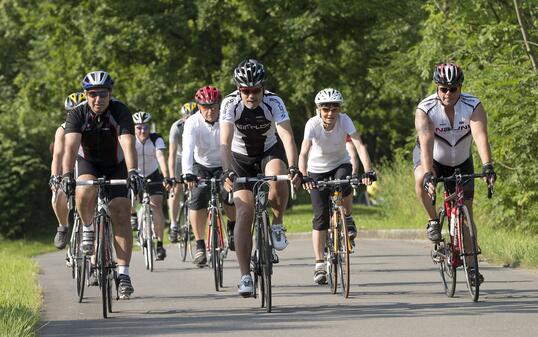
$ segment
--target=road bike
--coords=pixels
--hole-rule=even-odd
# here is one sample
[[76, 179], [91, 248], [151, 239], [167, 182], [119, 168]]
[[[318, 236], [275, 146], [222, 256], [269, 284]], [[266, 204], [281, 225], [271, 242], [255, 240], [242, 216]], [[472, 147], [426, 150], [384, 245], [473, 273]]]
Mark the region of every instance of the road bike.
[[156, 242], [155, 244], [156, 237], [154, 227], [153, 217], [150, 204], [150, 194], [149, 189], [151, 186], [160, 185], [162, 186], [162, 182], [153, 182], [149, 179], [145, 179], [143, 185], [143, 189], [141, 205], [138, 216], [139, 222], [138, 240], [143, 252], [145, 265], [146, 269], [152, 272], [154, 268], [154, 264], [156, 253]]
[[344, 186], [349, 185], [355, 188], [363, 183], [357, 178], [348, 178], [344, 179], [325, 180], [316, 182], [318, 189], [330, 188], [332, 190], [330, 206], [330, 227], [328, 231], [325, 247], [325, 254], [328, 285], [332, 293], [336, 294], [338, 290], [338, 284], [340, 284], [342, 294], [345, 298], [349, 298], [350, 284], [350, 255], [353, 251], [353, 244], [349, 238], [348, 230], [345, 221], [345, 213], [343, 203], [343, 196], [342, 191]]
[[126, 185], [126, 179], [108, 180], [105, 178], [99, 178], [92, 180], [76, 180], [76, 186], [97, 186], [97, 204], [93, 221], [95, 225], [96, 239], [96, 269], [98, 282], [101, 292], [103, 317], [107, 319], [108, 313], [112, 313], [112, 297], [113, 287], [115, 287], [116, 294], [115, 299], [119, 300], [118, 288], [119, 284], [115, 258], [115, 252], [113, 242], [113, 235], [112, 224], [109, 209], [109, 199], [107, 186], [116, 185]]
[[[187, 255], [189, 255], [192, 261], [194, 257], [194, 247], [193, 243], [194, 237], [191, 224], [189, 218], [189, 212], [188, 205], [190, 201], [190, 192], [186, 187], [184, 184], [183, 192], [183, 196], [182, 200], [180, 204], [178, 215], [178, 232], [179, 230], [177, 246], [180, 254], [180, 260], [185, 263]], [[175, 184], [184, 183], [175, 181]]]
[[[256, 291], [259, 287], [261, 302], [261, 307], [266, 309], [269, 314], [272, 310], [272, 288], [273, 258], [273, 252], [272, 231], [267, 210], [269, 190], [271, 181], [289, 181], [288, 175], [281, 175], [269, 176], [259, 175], [255, 177], [240, 177], [236, 178], [235, 182], [240, 183], [245, 183], [254, 182], [253, 192], [255, 199], [255, 209], [254, 218], [252, 226], [252, 232], [254, 236], [254, 251], [251, 260], [251, 269], [254, 275], [254, 289], [253, 298], [257, 297]], [[294, 190], [292, 187], [292, 200], [294, 197]]]
[[[469, 211], [464, 203], [463, 185], [472, 179], [480, 178], [484, 178], [485, 174], [461, 174], [460, 170], [456, 169], [453, 175], [446, 177], [441, 177], [436, 179], [437, 182], [444, 182], [443, 205], [439, 211], [439, 219], [442, 230], [442, 240], [434, 245], [431, 254], [433, 262], [439, 266], [439, 270], [445, 294], [449, 297], [453, 297], [456, 290], [457, 268], [463, 266], [465, 274], [467, 287], [473, 301], [476, 302], [479, 298], [480, 279], [478, 255], [481, 253], [477, 243], [477, 235], [476, 226], [472, 221]], [[449, 182], [455, 182], [455, 191], [449, 195], [446, 184]], [[491, 198], [493, 193], [493, 187], [488, 184], [488, 198]], [[436, 196], [432, 195], [432, 203], [435, 203]], [[449, 225], [444, 227], [444, 223], [448, 220]]]
[[207, 244], [208, 259], [210, 262], [210, 266], [213, 270], [214, 276], [215, 291], [219, 291], [219, 288], [223, 287], [223, 264], [228, 252], [227, 241], [225, 231], [223, 231], [221, 205], [219, 196], [220, 192], [220, 185], [221, 179], [213, 177], [214, 178], [198, 178], [199, 187], [209, 185], [211, 197], [207, 211]]

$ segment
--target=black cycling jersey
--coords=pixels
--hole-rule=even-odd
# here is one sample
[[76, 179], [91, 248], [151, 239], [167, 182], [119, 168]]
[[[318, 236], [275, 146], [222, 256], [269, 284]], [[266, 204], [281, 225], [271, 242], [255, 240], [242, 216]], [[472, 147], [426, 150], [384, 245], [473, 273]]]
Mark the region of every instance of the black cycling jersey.
[[112, 99], [107, 110], [99, 115], [95, 114], [90, 108], [87, 102], [79, 105], [70, 112], [67, 118], [65, 128], [65, 133], [78, 133], [82, 134], [81, 145], [79, 149], [78, 155], [87, 160], [97, 165], [105, 167], [113, 166], [123, 161], [124, 155], [119, 142], [118, 136], [125, 134], [130, 134], [134, 135], [134, 125], [130, 111], [125, 104], [117, 100]]

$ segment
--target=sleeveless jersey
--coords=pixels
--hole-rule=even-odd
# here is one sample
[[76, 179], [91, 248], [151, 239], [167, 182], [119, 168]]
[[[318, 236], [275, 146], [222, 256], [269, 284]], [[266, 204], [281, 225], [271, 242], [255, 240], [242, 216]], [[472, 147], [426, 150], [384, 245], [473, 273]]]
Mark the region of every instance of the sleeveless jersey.
[[157, 171], [159, 166], [158, 161], [156, 155], [157, 150], [164, 150], [166, 147], [163, 138], [159, 134], [155, 133], [150, 133], [148, 139], [143, 143], [136, 137], [135, 145], [138, 156], [138, 171], [142, 176], [146, 177]]
[[451, 125], [440, 99], [434, 94], [427, 97], [419, 103], [418, 108], [426, 113], [433, 124], [435, 135], [433, 153], [433, 159], [443, 165], [449, 166], [453, 167], [459, 165], [469, 158], [471, 154], [471, 149], [472, 139], [470, 123], [471, 115], [480, 103], [479, 99], [467, 93], [461, 93], [459, 98], [455, 106], [454, 124]]

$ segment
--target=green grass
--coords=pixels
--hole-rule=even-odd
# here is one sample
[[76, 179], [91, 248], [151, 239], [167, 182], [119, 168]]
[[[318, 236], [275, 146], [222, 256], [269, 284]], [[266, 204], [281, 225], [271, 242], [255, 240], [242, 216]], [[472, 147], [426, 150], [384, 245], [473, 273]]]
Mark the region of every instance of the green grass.
[[40, 317], [41, 296], [37, 281], [38, 268], [36, 263], [31, 257], [44, 252], [55, 250], [49, 238], [47, 243], [47, 239], [33, 240], [8, 240], [0, 239], [0, 284], [0, 336], [4, 337], [21, 336], [36, 336], [35, 329]]

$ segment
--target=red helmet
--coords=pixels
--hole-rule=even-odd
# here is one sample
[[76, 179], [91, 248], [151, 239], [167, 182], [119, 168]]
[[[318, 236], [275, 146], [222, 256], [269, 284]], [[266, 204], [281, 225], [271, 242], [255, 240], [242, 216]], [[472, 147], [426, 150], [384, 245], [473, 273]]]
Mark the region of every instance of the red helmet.
[[437, 65], [434, 71], [433, 78], [434, 82], [437, 84], [445, 85], [450, 87], [454, 87], [462, 84], [464, 80], [464, 75], [462, 69], [457, 65], [453, 63], [443, 63]]
[[219, 91], [216, 87], [210, 86], [206, 86], [201, 88], [196, 92], [195, 97], [196, 102], [200, 105], [212, 105], [219, 102], [220, 96]]

